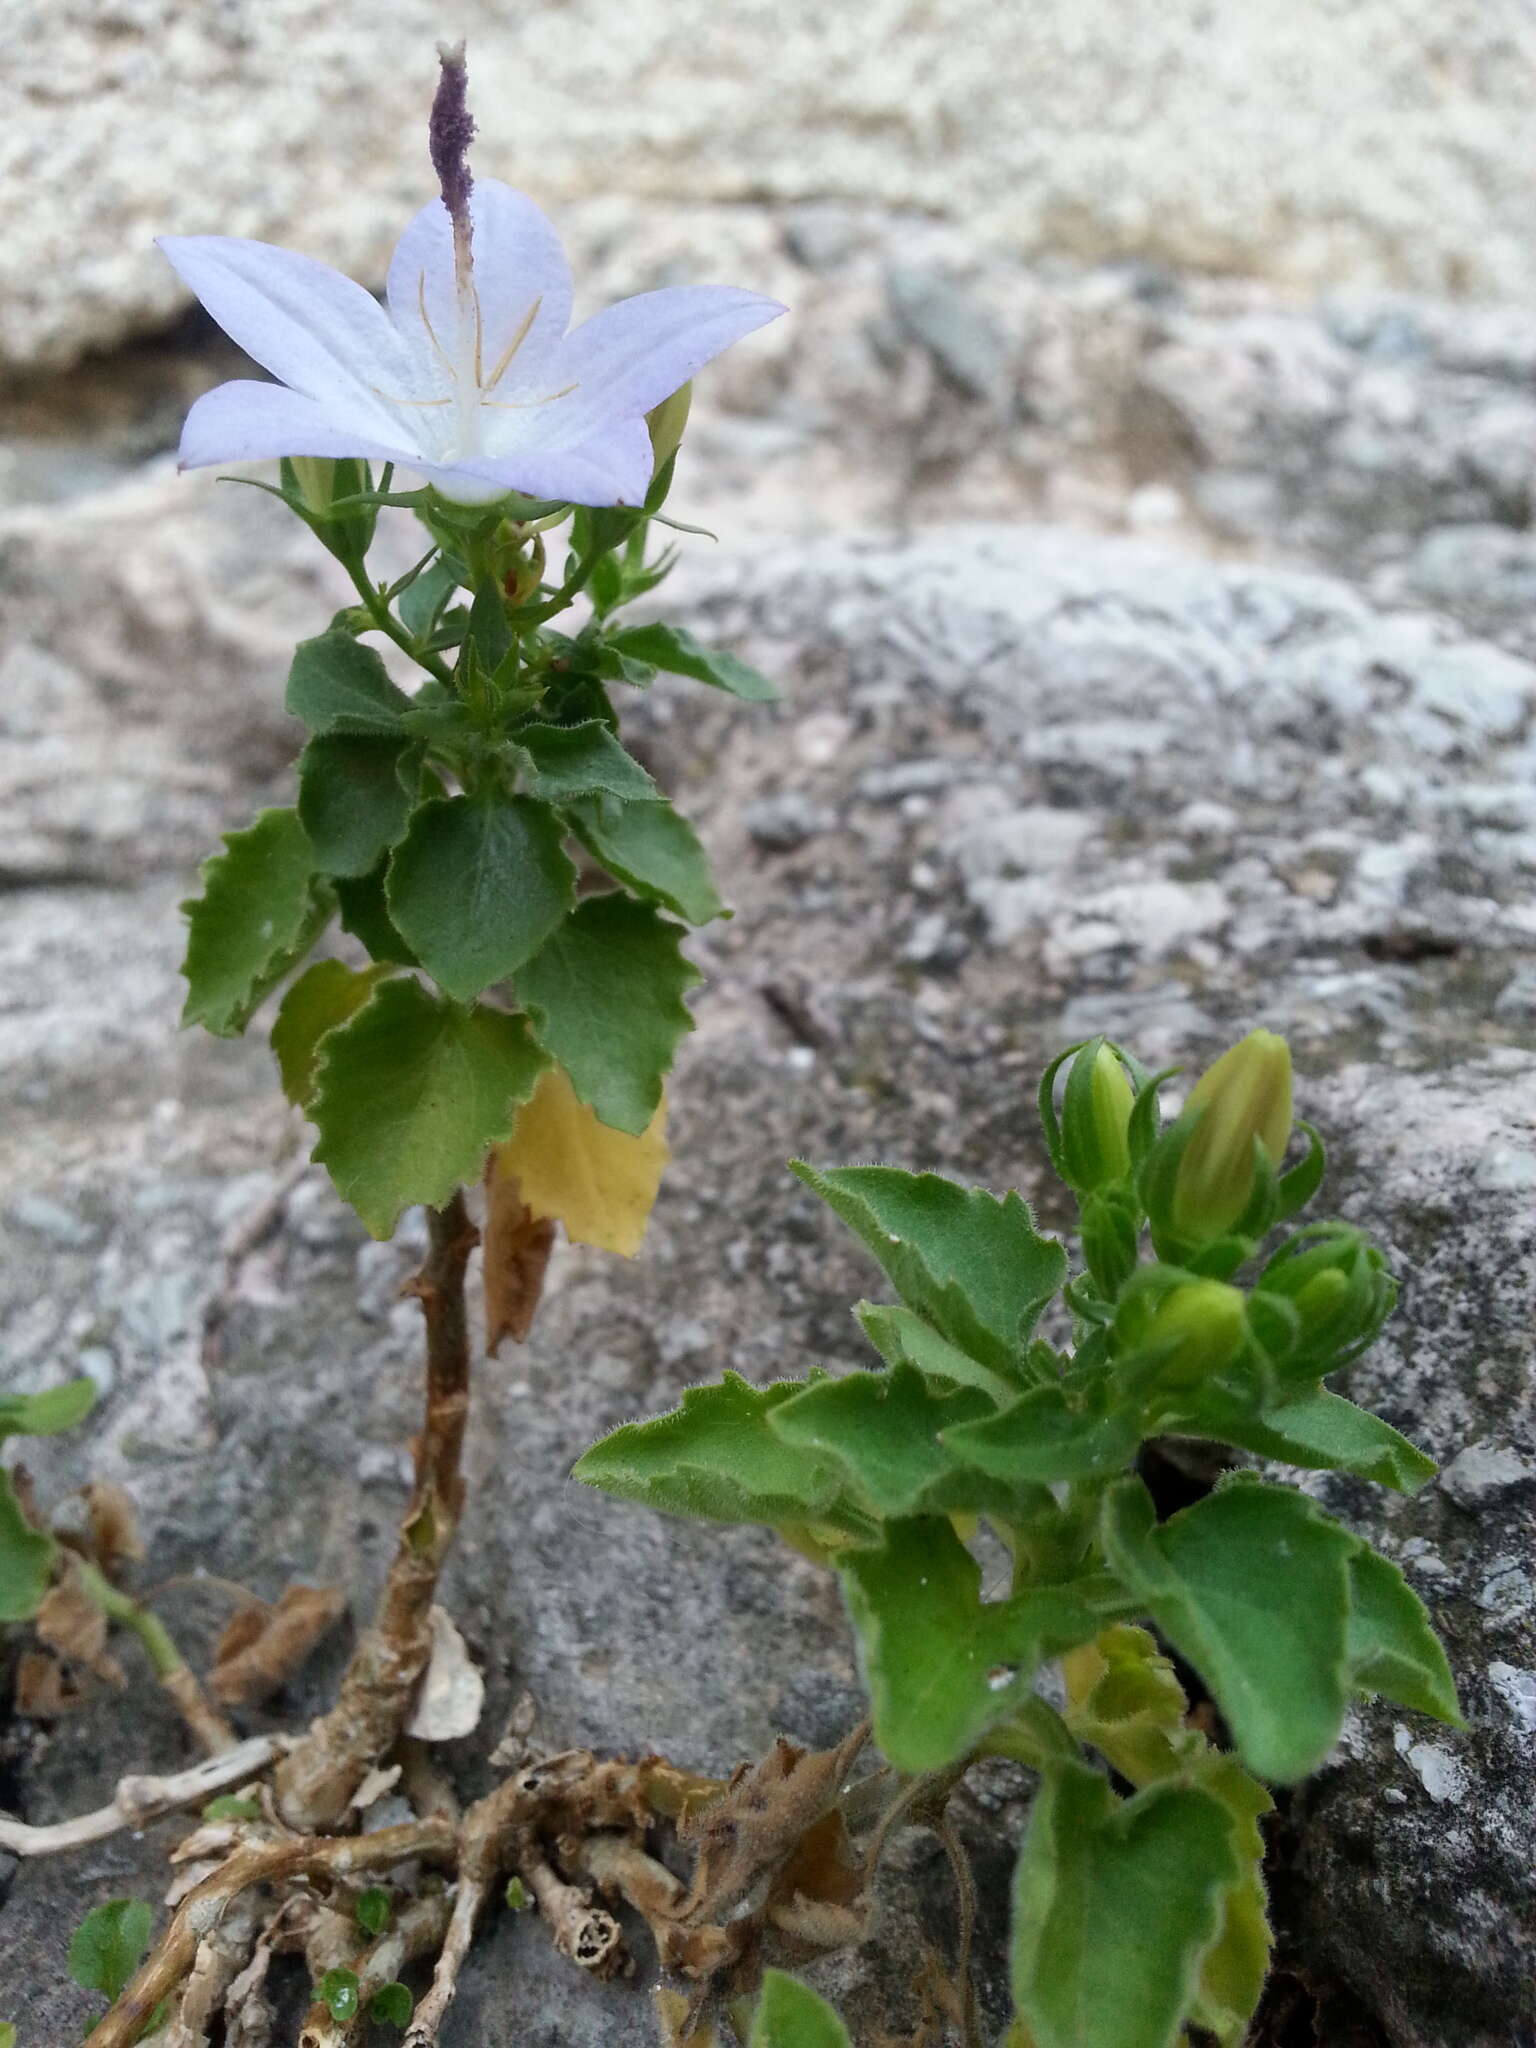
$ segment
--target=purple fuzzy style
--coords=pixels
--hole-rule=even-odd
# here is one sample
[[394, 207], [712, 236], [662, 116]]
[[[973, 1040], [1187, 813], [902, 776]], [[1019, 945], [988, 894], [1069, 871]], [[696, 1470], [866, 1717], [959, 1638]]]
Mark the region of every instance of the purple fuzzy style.
[[441, 76], [432, 106], [429, 125], [429, 153], [440, 183], [443, 202], [457, 229], [468, 229], [469, 201], [473, 182], [466, 156], [476, 131], [467, 103], [467, 70], [463, 42], [451, 47], [439, 46]]

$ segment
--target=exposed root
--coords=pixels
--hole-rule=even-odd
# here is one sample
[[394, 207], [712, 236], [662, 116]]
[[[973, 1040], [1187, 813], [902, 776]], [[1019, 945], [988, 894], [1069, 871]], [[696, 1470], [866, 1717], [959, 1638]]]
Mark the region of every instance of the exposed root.
[[254, 1891], [233, 1901], [228, 1912], [210, 1925], [198, 1944], [192, 1966], [181, 1991], [176, 2012], [161, 2037], [162, 2048], [207, 2048], [211, 2025], [221, 2010], [231, 1985], [247, 1966], [267, 1909], [261, 1894]]
[[436, 1891], [409, 1901], [401, 1908], [394, 1925], [357, 1960], [358, 2008], [352, 2020], [338, 2020], [327, 2006], [317, 2002], [309, 2011], [298, 2038], [298, 2048], [341, 2048], [357, 2034], [373, 1998], [383, 1987], [398, 1980], [406, 1968], [441, 1948], [449, 1926], [450, 1902], [446, 1891]]
[[427, 1380], [424, 1424], [416, 1446], [415, 1484], [375, 1625], [361, 1637], [332, 1710], [318, 1720], [276, 1773], [277, 1809], [287, 1824], [308, 1834], [344, 1825], [352, 1797], [376, 1762], [393, 1747], [409, 1717], [416, 1686], [428, 1662], [432, 1642], [430, 1617], [440, 1569], [454, 1536], [464, 1496], [460, 1465], [468, 1405], [470, 1364], [464, 1285], [465, 1267], [478, 1238], [459, 1193], [443, 1209], [429, 1211], [430, 1242], [426, 1262], [410, 1289], [422, 1303], [426, 1330]]
[[447, 1930], [430, 1988], [416, 2009], [405, 2039], [405, 2048], [427, 2048], [436, 2041], [441, 2024], [456, 1994], [459, 1975], [473, 1939], [475, 1925], [500, 1868], [513, 1853], [516, 1836], [528, 1824], [536, 1795], [526, 1790], [520, 1773], [470, 1809], [460, 1831], [459, 1879]]
[[65, 1822], [33, 1826], [0, 1816], [0, 1848], [23, 1858], [57, 1853], [105, 1839], [125, 1828], [141, 1828], [158, 1817], [185, 1807], [197, 1806], [260, 1775], [284, 1752], [288, 1738], [260, 1735], [180, 1772], [164, 1776], [134, 1775], [120, 1780], [112, 1804]]

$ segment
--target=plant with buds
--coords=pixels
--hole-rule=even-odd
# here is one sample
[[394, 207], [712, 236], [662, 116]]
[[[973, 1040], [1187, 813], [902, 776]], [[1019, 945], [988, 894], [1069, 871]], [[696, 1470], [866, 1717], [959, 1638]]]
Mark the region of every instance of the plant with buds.
[[[1024, 1202], [885, 1166], [795, 1171], [864, 1241], [900, 1299], [855, 1311], [885, 1367], [753, 1386], [733, 1376], [689, 1392], [677, 1412], [615, 1431], [581, 1459], [576, 1476], [617, 1495], [685, 1516], [767, 1523], [839, 1573], [870, 1699], [874, 1740], [910, 1783], [902, 1805], [942, 1830], [943, 1803], [973, 1761], [1006, 1754], [1041, 1773], [1014, 1887], [1013, 1976], [1016, 2048], [1170, 2048], [1189, 2026], [1236, 2048], [1264, 1984], [1269, 1944], [1259, 1821], [1272, 1805], [1265, 1785], [1294, 1783], [1322, 1763], [1354, 1698], [1373, 1694], [1456, 1725], [1452, 1676], [1423, 1606], [1397, 1570], [1302, 1493], [1235, 1469], [1209, 1495], [1161, 1522], [1136, 1460], [1150, 1439], [1179, 1435], [1311, 1470], [1341, 1470], [1410, 1492], [1436, 1470], [1418, 1447], [1323, 1383], [1371, 1342], [1394, 1298], [1382, 1255], [1347, 1225], [1298, 1228], [1248, 1277], [1275, 1225], [1316, 1192], [1324, 1160], [1315, 1132], [1300, 1166], [1282, 1170], [1292, 1128], [1290, 1054], [1282, 1038], [1258, 1031], [1215, 1062], [1165, 1129], [1156, 1077], [1102, 1038], [1069, 1049], [1045, 1073], [1040, 1106], [1050, 1158], [1079, 1205], [1083, 1267], [1035, 1229]], [[1196, 1672], [1231, 1734], [1233, 1754], [1198, 1733], [1164, 1643]], [[987, 1593], [972, 1537], [984, 1523], [1013, 1560], [1008, 1589]], [[1065, 1350], [1036, 1332], [1056, 1297], [1071, 1311], [1075, 1341]], [[834, 2015], [806, 2007], [806, 2032], [771, 2040], [845, 2040]], [[1038, 1685], [1052, 1661], [1061, 1667], [1057, 1691]]]

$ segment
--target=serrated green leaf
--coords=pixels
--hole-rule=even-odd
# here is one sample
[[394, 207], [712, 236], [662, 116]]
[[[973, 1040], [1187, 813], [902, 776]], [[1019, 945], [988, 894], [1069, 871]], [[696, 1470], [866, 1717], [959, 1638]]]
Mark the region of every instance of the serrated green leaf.
[[310, 1115], [321, 1133], [313, 1157], [328, 1167], [337, 1188], [376, 1238], [388, 1237], [402, 1208], [418, 1202], [440, 1207], [458, 1187], [478, 1180], [488, 1148], [509, 1136], [519, 1105], [528, 1098], [548, 1058], [533, 1042], [525, 1020], [480, 1006], [467, 1012], [432, 995], [411, 977], [384, 981], [350, 1021], [325, 1035]]
[[564, 814], [575, 836], [614, 878], [634, 893], [661, 905], [691, 924], [701, 925], [724, 914], [703, 848], [689, 823], [666, 800], [626, 803], [611, 797], [581, 798], [565, 807]]
[[1038, 1588], [995, 1603], [982, 1602], [980, 1568], [947, 1519], [928, 1517], [887, 1522], [878, 1547], [850, 1549], [836, 1560], [857, 1634], [877, 1743], [893, 1766], [908, 1773], [941, 1769], [971, 1749], [990, 1726], [1013, 1712], [1040, 1662], [1092, 1637], [1103, 1623], [1083, 1585]]
[[527, 725], [516, 731], [515, 743], [527, 760], [526, 783], [529, 794], [554, 805], [586, 796], [603, 793], [625, 801], [655, 801], [661, 796], [654, 782], [603, 721], [594, 719], [578, 725]]
[[817, 1384], [773, 1412], [770, 1427], [786, 1441], [831, 1459], [841, 1467], [861, 1501], [878, 1517], [955, 1512], [1007, 1514], [1016, 1504], [1014, 1488], [968, 1467], [946, 1450], [940, 1435], [951, 1425], [992, 1411], [987, 1395], [966, 1386], [943, 1392], [931, 1388], [916, 1368], [903, 1364], [881, 1372], [858, 1371]]
[[1257, 1413], [1219, 1387], [1209, 1385], [1190, 1393], [1186, 1404], [1165, 1420], [1165, 1428], [1230, 1444], [1262, 1456], [1308, 1469], [1345, 1470], [1407, 1494], [1418, 1490], [1438, 1469], [1435, 1462], [1380, 1418], [1320, 1385]]
[[411, 699], [391, 680], [379, 655], [346, 632], [330, 631], [298, 644], [290, 670], [285, 701], [288, 712], [301, 719], [314, 734], [342, 732], [390, 735], [398, 731], [401, 715], [410, 708]]
[[982, 1190], [960, 1186], [934, 1174], [915, 1174], [884, 1166], [850, 1167], [819, 1174], [802, 1162], [792, 1162], [792, 1170], [851, 1227], [877, 1259], [908, 1306], [927, 1317], [951, 1343], [1000, 1372], [1016, 1371], [1034, 1320], [1065, 1279], [1066, 1261], [1062, 1245], [1035, 1232], [1029, 1207], [1012, 1190], [1001, 1200]]
[[225, 835], [224, 852], [209, 859], [202, 868], [203, 894], [181, 905], [190, 925], [183, 974], [189, 985], [182, 1025], [200, 1023], [217, 1036], [239, 1035], [262, 1000], [314, 942], [331, 913], [332, 899], [316, 882], [313, 852], [295, 809], [281, 808], [263, 812], [251, 827]]
[[1198, 1784], [1226, 1807], [1233, 1823], [1233, 1840], [1243, 1874], [1223, 1895], [1221, 1932], [1203, 1960], [1194, 2011], [1195, 2021], [1225, 2048], [1241, 2048], [1265, 1986], [1272, 1944], [1263, 1871], [1265, 1844], [1258, 1822], [1274, 1803], [1233, 1757], [1210, 1753], [1202, 1764]]
[[1141, 1434], [1135, 1414], [1122, 1410], [1104, 1411], [1090, 1399], [1057, 1385], [1035, 1387], [1002, 1411], [962, 1423], [946, 1432], [945, 1445], [954, 1456], [996, 1476], [1043, 1484], [1097, 1476], [1122, 1469], [1136, 1449]]
[[575, 1465], [572, 1476], [607, 1493], [671, 1514], [729, 1522], [758, 1522], [772, 1526], [820, 1522], [835, 1510], [842, 1486], [833, 1463], [779, 1439], [767, 1422], [773, 1410], [801, 1392], [806, 1382], [782, 1381], [760, 1388], [727, 1371], [720, 1382], [687, 1390], [679, 1408], [652, 1420], [620, 1426], [587, 1451]]
[[1452, 1726], [1463, 1726], [1454, 1680], [1442, 1646], [1432, 1628], [1428, 1612], [1395, 1565], [1360, 1540], [1350, 1561], [1351, 1607], [1348, 1628], [1348, 1656], [1354, 1688], [1361, 1694], [1378, 1695]]
[[1012, 1379], [984, 1365], [950, 1343], [913, 1310], [897, 1304], [876, 1304], [864, 1301], [856, 1305], [854, 1313], [871, 1342], [889, 1365], [911, 1364], [931, 1380], [977, 1388], [988, 1396], [990, 1406], [1007, 1406], [1017, 1397], [1018, 1386]]
[[1151, 1498], [1139, 1480], [1128, 1480], [1111, 1489], [1104, 1502], [1103, 1545], [1107, 1563], [1208, 1685], [1232, 1732], [1240, 1756], [1260, 1777], [1285, 1784], [1304, 1777], [1321, 1762], [1337, 1738], [1349, 1696], [1347, 1652], [1350, 1564], [1356, 1541], [1302, 1494], [1245, 1479], [1225, 1486], [1158, 1527]]
[[1159, 1783], [1122, 1804], [1102, 1776], [1082, 1764], [1063, 1762], [1048, 1768], [1033, 1804], [1015, 1879], [1012, 1966], [1014, 2003], [1037, 2048], [1171, 2048], [1197, 1997], [1201, 1963], [1218, 1936], [1224, 1897], [1243, 1872], [1231, 1818], [1220, 1800], [1199, 1787]]
[[680, 1039], [694, 1027], [682, 996], [702, 978], [680, 949], [683, 932], [647, 905], [616, 893], [586, 897], [517, 974], [517, 996], [529, 1013], [538, 1039], [565, 1069], [579, 1098], [606, 1124], [634, 1135], [646, 1130], [655, 1112]]
[[390, 863], [385, 896], [392, 921], [424, 967], [455, 1000], [468, 1003], [524, 965], [548, 938], [575, 902], [575, 869], [563, 851], [561, 825], [549, 808], [524, 796], [486, 800], [457, 795], [420, 804]]
[[52, 1537], [33, 1527], [21, 1510], [9, 1472], [0, 1467], [0, 1623], [27, 1620], [35, 1613], [48, 1589], [56, 1548]]
[[286, 991], [272, 1029], [271, 1041], [286, 1096], [296, 1107], [305, 1108], [313, 1092], [319, 1047], [327, 1033], [345, 1023], [363, 1006], [389, 968], [376, 964], [361, 972], [331, 958], [314, 962]]
[[409, 2025], [414, 2008], [414, 2001], [409, 1988], [398, 1980], [381, 1986], [369, 2003], [369, 2015], [376, 2022], [402, 2029]]
[[762, 1986], [753, 2020], [749, 2048], [850, 2048], [850, 2036], [834, 2008], [807, 1986], [782, 1971], [770, 1967], [764, 1972]]
[[99, 1993], [114, 2002], [132, 1978], [148, 1948], [153, 1917], [148, 1903], [126, 1898], [108, 1901], [90, 1910], [73, 1933], [68, 1954], [68, 1967], [75, 1982], [85, 1989]]
[[405, 832], [420, 775], [421, 751], [392, 738], [344, 733], [312, 738], [299, 762], [298, 814], [312, 848], [315, 865], [328, 876], [354, 878], [366, 875]]
[[689, 632], [657, 623], [621, 629], [608, 635], [606, 645], [625, 655], [663, 670], [708, 684], [747, 702], [766, 703], [777, 701], [778, 693], [770, 681], [733, 654], [703, 647]]
[[333, 884], [342, 928], [359, 940], [374, 961], [405, 966], [416, 966], [420, 964], [390, 919], [385, 893], [388, 859], [379, 862], [367, 875], [353, 879], [339, 878]]
[[75, 1427], [92, 1410], [98, 1395], [96, 1383], [88, 1377], [82, 1377], [45, 1391], [32, 1394], [0, 1394], [0, 1443], [12, 1435], [44, 1436], [58, 1434]]

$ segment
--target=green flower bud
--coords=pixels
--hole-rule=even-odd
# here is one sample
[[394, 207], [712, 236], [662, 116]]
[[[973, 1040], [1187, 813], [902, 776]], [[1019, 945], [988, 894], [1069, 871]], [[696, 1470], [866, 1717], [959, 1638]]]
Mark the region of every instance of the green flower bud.
[[659, 473], [678, 450], [687, 422], [691, 406], [692, 386], [689, 381], [648, 413], [646, 417], [653, 451], [653, 476]]
[[1103, 1039], [1086, 1043], [1076, 1055], [1069, 1070], [1062, 1107], [1060, 1134], [1060, 1164], [1064, 1179], [1080, 1194], [1123, 1183], [1130, 1171], [1128, 1127], [1136, 1093], [1122, 1061]]
[[1277, 1169], [1288, 1145], [1293, 1120], [1291, 1056], [1283, 1037], [1258, 1029], [1218, 1059], [1193, 1088], [1180, 1123], [1192, 1126], [1179, 1159], [1172, 1192], [1172, 1225], [1178, 1237], [1194, 1245], [1208, 1244], [1228, 1233], [1248, 1211], [1256, 1189], [1255, 1140], [1262, 1141], [1270, 1168]]
[[334, 459], [305, 456], [290, 457], [295, 483], [299, 494], [310, 511], [318, 518], [326, 518], [337, 493], [336, 476], [338, 465]]
[[1396, 1300], [1396, 1285], [1381, 1253], [1357, 1232], [1345, 1225], [1331, 1225], [1293, 1238], [1272, 1256], [1255, 1286], [1256, 1301], [1278, 1298], [1290, 1304], [1297, 1330], [1281, 1366], [1287, 1377], [1319, 1378], [1359, 1353], [1375, 1338]]
[[1197, 1280], [1164, 1294], [1147, 1320], [1138, 1348], [1165, 1354], [1157, 1377], [1160, 1385], [1187, 1389], [1229, 1366], [1240, 1354], [1248, 1341], [1245, 1297], [1239, 1289], [1215, 1280]]
[[350, 498], [370, 489], [370, 477], [366, 464], [351, 458], [338, 459], [299, 456], [284, 458], [281, 467], [283, 483], [300, 497], [315, 534], [331, 552], [344, 562], [360, 563], [371, 545], [377, 518], [376, 509], [370, 506], [353, 507], [338, 513], [334, 508], [338, 500]]

